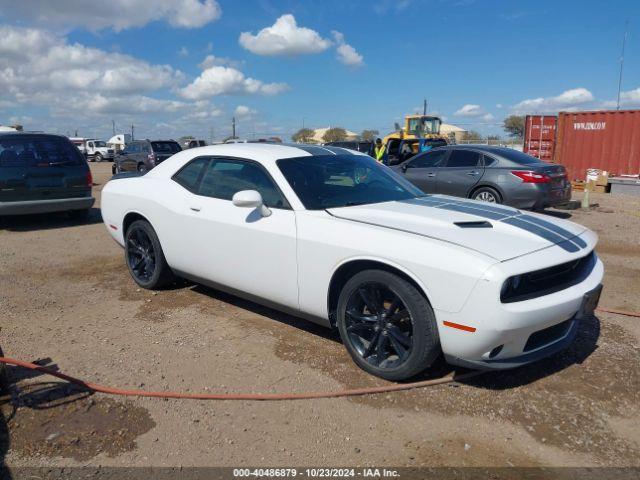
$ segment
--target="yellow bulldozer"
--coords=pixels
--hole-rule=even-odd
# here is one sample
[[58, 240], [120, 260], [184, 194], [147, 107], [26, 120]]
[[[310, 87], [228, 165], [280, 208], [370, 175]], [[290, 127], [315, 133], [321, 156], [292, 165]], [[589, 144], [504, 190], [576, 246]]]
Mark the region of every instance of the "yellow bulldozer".
[[439, 146], [447, 145], [446, 137], [440, 133], [441, 120], [438, 116], [414, 114], [405, 116], [405, 123], [402, 128], [396, 123], [396, 130], [384, 137], [383, 142], [385, 146], [385, 163], [389, 165], [393, 165], [401, 163], [412, 156], [429, 147], [433, 148]]

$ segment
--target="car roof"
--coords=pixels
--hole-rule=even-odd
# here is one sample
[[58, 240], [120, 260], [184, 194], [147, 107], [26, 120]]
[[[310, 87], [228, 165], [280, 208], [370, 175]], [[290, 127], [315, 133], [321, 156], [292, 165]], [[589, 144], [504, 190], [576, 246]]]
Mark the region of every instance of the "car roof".
[[24, 137], [37, 136], [41, 137], [43, 136], [61, 138], [68, 140], [70, 139], [67, 136], [58, 134], [52, 134], [41, 132], [33, 132], [17, 131], [13, 132], [10, 131], [6, 132], [0, 132], [0, 137], [9, 137], [7, 136]]
[[[184, 150], [173, 155], [173, 159], [186, 162], [198, 156], [222, 156], [253, 160], [263, 164], [273, 163], [280, 159], [313, 156], [348, 155], [355, 155], [368, 156], [363, 153], [338, 147], [303, 144], [267, 143], [233, 143], [229, 144], [223, 144], [211, 145]], [[150, 171], [148, 175], [152, 175], [159, 168], [157, 167]]]
[[499, 155], [506, 152], [513, 151], [513, 149], [506, 147], [495, 146], [482, 144], [468, 144], [464, 145], [450, 145], [439, 147], [437, 148], [446, 149], [452, 149], [450, 150], [459, 149], [467, 149], [481, 151], [494, 154]]

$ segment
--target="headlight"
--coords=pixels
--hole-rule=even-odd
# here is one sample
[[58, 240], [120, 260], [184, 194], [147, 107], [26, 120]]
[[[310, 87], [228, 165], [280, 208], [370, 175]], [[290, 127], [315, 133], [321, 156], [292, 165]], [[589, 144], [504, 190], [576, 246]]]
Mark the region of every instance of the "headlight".
[[508, 296], [512, 296], [518, 289], [522, 283], [522, 275], [517, 275], [508, 278], [503, 284], [500, 292], [501, 300], [505, 299]]

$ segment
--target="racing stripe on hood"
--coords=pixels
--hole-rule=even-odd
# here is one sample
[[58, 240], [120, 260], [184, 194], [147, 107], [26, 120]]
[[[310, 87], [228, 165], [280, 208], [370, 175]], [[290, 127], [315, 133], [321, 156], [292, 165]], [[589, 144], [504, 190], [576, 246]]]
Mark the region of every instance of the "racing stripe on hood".
[[553, 243], [569, 252], [576, 252], [586, 247], [586, 242], [571, 232], [555, 224], [539, 218], [525, 214], [515, 209], [472, 202], [428, 197], [413, 198], [403, 202], [408, 203], [474, 215], [479, 217], [502, 222], [527, 231]]

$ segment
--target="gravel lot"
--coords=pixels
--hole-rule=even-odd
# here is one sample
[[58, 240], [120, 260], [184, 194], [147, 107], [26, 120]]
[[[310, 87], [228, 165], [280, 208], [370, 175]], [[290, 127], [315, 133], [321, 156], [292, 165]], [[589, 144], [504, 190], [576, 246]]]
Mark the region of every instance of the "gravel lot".
[[[131, 466], [312, 466], [421, 466], [531, 466], [640, 465], [640, 328], [637, 318], [600, 314], [583, 324], [578, 340], [569, 350], [537, 364], [514, 371], [486, 374], [472, 381], [386, 395], [339, 399], [287, 402], [209, 402], [119, 398], [88, 394], [12, 368], [10, 373], [17, 382], [13, 398], [0, 398], [0, 457], [10, 466], [70, 466], [74, 465]], [[76, 224], [62, 215], [9, 219], [0, 226], [0, 344], [8, 357], [35, 360], [89, 380], [121, 387], [221, 392], [280, 392], [340, 389], [384, 384], [356, 368], [334, 334], [307, 322], [201, 286], [186, 284], [158, 293], [137, 289], [124, 266], [122, 250], [106, 234], [96, 207], [88, 224]], [[640, 198], [591, 194], [591, 201], [600, 205], [585, 211], [554, 212], [590, 227], [600, 235], [598, 250], [606, 265], [605, 289], [600, 306], [640, 312]], [[110, 176], [111, 163], [91, 164], [99, 207], [100, 189]], [[448, 374], [451, 369], [441, 363], [433, 376]]]

